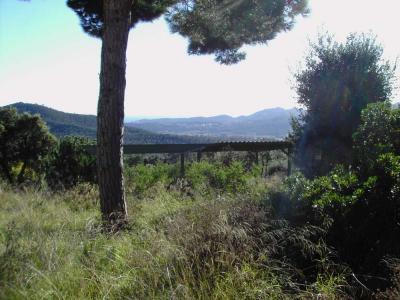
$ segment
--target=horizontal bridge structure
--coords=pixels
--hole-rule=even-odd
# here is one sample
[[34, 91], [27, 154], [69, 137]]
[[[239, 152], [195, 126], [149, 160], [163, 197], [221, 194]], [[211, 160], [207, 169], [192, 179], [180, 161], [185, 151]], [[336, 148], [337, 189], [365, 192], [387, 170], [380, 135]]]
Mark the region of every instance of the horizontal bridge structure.
[[280, 141], [275, 141], [271, 142], [223, 142], [208, 144], [150, 144], [124, 145], [124, 154], [163, 153], [176, 153], [199, 152], [213, 152], [236, 151], [249, 151], [256, 152], [276, 150], [287, 150], [292, 148], [292, 144], [290, 142]]
[[[288, 176], [291, 172], [291, 155], [293, 147], [293, 143], [286, 141], [237, 141], [233, 142], [221, 142], [215, 143], [193, 144], [127, 144], [123, 145], [124, 154], [161, 154], [165, 153], [172, 154], [181, 154], [181, 175], [184, 176], [184, 153], [197, 153], [199, 161], [201, 157], [201, 153], [212, 152], [244, 151], [247, 152], [262, 152], [276, 150], [282, 150], [288, 157]], [[89, 153], [96, 154], [96, 145], [86, 146], [86, 149]]]

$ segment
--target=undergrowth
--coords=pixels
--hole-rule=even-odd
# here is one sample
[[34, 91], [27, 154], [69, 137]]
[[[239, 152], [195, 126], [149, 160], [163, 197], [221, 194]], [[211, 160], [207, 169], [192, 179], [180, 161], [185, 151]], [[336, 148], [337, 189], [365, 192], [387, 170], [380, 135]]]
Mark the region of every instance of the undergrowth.
[[0, 193], [0, 299], [294, 299], [344, 299], [345, 271], [332, 265], [330, 251], [321, 238], [324, 234], [323, 229], [308, 225], [296, 226], [274, 217], [267, 195], [269, 187], [276, 186], [276, 182], [264, 183], [254, 180], [246, 183], [245, 188], [234, 196], [230, 193], [187, 193], [187, 185], [177, 182], [168, 186], [158, 183], [153, 185], [138, 198], [132, 191], [127, 194], [130, 229], [112, 235], [102, 231], [97, 199], [97, 188], [87, 184], [61, 193], [52, 193], [29, 189], [16, 192], [2, 186]]

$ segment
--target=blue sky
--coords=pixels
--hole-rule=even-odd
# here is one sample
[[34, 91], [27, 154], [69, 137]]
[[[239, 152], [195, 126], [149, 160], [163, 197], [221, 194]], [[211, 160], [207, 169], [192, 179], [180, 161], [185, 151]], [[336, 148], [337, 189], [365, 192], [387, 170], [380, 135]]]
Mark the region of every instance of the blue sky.
[[[213, 56], [189, 56], [186, 52], [187, 42], [178, 35], [170, 34], [168, 27], [162, 18], [152, 23], [142, 24], [131, 30], [127, 54], [127, 84], [125, 106], [126, 115], [147, 116], [186, 116], [226, 114], [235, 115], [249, 114], [265, 108], [280, 106], [287, 108], [296, 106], [296, 95], [291, 88], [292, 72], [298, 68], [306, 53], [309, 39], [314, 39], [319, 31], [328, 31], [336, 35], [337, 39], [342, 40], [351, 32], [374, 32], [385, 48], [385, 56], [393, 62], [400, 53], [400, 38], [397, 30], [400, 26], [398, 15], [400, 0], [310, 0], [311, 15], [307, 18], [300, 18], [292, 31], [281, 34], [267, 45], [247, 48], [247, 60], [233, 66], [222, 66], [213, 61]], [[28, 2], [13, 0], [0, 0], [0, 106], [19, 101], [42, 104], [67, 112], [96, 114], [97, 105], [99, 68], [101, 42], [84, 34], [74, 13], [66, 7], [64, 0], [32, 0]], [[398, 102], [398, 93], [392, 98]]]

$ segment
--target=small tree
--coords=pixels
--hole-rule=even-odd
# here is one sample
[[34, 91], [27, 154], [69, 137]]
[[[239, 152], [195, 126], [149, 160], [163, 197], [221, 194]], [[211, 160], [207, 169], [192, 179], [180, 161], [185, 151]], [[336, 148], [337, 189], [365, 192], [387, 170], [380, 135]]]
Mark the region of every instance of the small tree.
[[57, 148], [54, 152], [50, 161], [46, 175], [47, 181], [51, 187], [56, 188], [58, 187], [67, 188], [71, 187], [81, 182], [97, 183], [96, 160], [94, 155], [87, 152], [84, 146], [93, 145], [95, 142], [82, 137], [68, 136], [60, 140]]
[[30, 169], [38, 173], [41, 171], [45, 157], [51, 152], [55, 145], [56, 141], [55, 137], [50, 134], [46, 126], [39, 115], [32, 115], [25, 113], [19, 115], [15, 109], [0, 109], [0, 150], [1, 172], [4, 177], [12, 184], [16, 182], [20, 183], [23, 182], [26, 170]]
[[331, 36], [320, 36], [317, 42], [311, 44], [311, 50], [305, 61], [305, 66], [295, 75], [296, 83], [295, 88], [298, 95], [298, 103], [303, 106], [304, 110], [300, 117], [294, 120], [292, 126], [293, 131], [292, 136], [297, 145], [297, 152], [296, 156], [298, 164], [308, 176], [325, 174], [338, 163], [350, 164], [352, 160], [352, 136], [360, 122], [361, 111], [369, 103], [386, 101], [391, 96], [394, 77], [394, 69], [389, 62], [383, 60], [383, 47], [376, 42], [376, 37], [365, 34], [351, 34], [344, 43], [335, 42]]

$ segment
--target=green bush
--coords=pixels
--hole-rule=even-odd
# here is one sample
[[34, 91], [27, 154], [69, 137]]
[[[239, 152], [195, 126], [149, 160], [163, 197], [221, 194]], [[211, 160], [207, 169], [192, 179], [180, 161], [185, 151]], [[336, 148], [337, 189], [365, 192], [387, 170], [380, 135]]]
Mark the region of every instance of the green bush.
[[142, 164], [139, 164], [133, 167], [127, 167], [125, 170], [125, 178], [127, 182], [128, 189], [137, 194], [141, 195], [157, 184], [160, 184], [164, 186], [167, 186], [173, 183], [177, 179], [179, 175], [179, 171], [177, 165], [158, 163], [154, 165], [150, 164], [146, 165]]
[[94, 145], [94, 141], [81, 137], [70, 136], [61, 139], [56, 150], [53, 154], [50, 160], [46, 176], [48, 184], [53, 188], [60, 188], [58, 187], [69, 188], [74, 186], [79, 183], [86, 182], [93, 183], [97, 182], [96, 157], [86, 151], [85, 146]]
[[387, 287], [387, 282], [375, 278], [388, 276], [388, 270], [380, 264], [387, 257], [400, 257], [400, 245], [397, 238], [400, 234], [400, 229], [398, 225], [400, 221], [400, 157], [392, 153], [387, 153], [379, 156], [367, 173], [360, 174], [356, 171], [339, 166], [329, 174], [312, 180], [302, 179], [294, 176], [287, 181], [285, 189], [272, 195], [273, 208], [293, 223], [298, 224], [310, 223], [327, 230], [327, 245], [336, 249], [339, 260], [349, 265], [354, 272], [367, 275], [363, 280], [372, 289]]
[[0, 176], [7, 180], [10, 184], [21, 183], [27, 180], [36, 181], [40, 181], [44, 168], [48, 154], [52, 152], [56, 143], [55, 137], [49, 133], [48, 129], [39, 115], [31, 115], [26, 113], [20, 114], [14, 109], [0, 109]]
[[196, 190], [205, 190], [211, 188], [222, 191], [233, 193], [246, 191], [247, 183], [250, 177], [253, 177], [255, 172], [260, 172], [259, 168], [255, 169], [254, 173], [246, 172], [242, 162], [236, 161], [231, 162], [228, 166], [221, 163], [211, 163], [203, 161], [204, 162], [194, 163], [186, 170], [186, 178], [191, 186]]
[[351, 165], [354, 157], [352, 136], [360, 124], [361, 111], [371, 103], [386, 101], [391, 95], [394, 88], [395, 78], [394, 67], [383, 56], [383, 47], [377, 41], [376, 37], [370, 34], [352, 34], [348, 36], [345, 42], [341, 43], [335, 41], [331, 35], [323, 35], [310, 45], [310, 51], [305, 60], [304, 67], [295, 74], [295, 87], [298, 97], [298, 103], [305, 109], [292, 123], [292, 137], [296, 144], [295, 158], [298, 165], [307, 177], [326, 175], [338, 164]]
[[369, 104], [366, 109], [363, 110], [361, 116], [361, 123], [353, 137], [354, 141], [355, 159], [355, 163], [358, 168], [360, 173], [365, 172], [370, 173], [370, 169], [381, 154], [388, 153], [390, 152], [400, 156], [400, 109], [392, 109], [390, 102], [385, 102], [383, 103], [379, 103]]
[[178, 165], [174, 165], [163, 163], [150, 164], [146, 165], [142, 164], [125, 168], [125, 179], [127, 183], [128, 192], [132, 192], [138, 195], [143, 195], [150, 189], [156, 185], [160, 185], [167, 188], [174, 186], [178, 183], [182, 191], [182, 186], [186, 186], [186, 190], [191, 192], [196, 191], [196, 192], [209, 194], [215, 191], [220, 193], [229, 192], [227, 193], [245, 192], [249, 186], [249, 180], [258, 176], [261, 172], [260, 167], [253, 167], [250, 171], [246, 171], [242, 162], [234, 161], [227, 165], [221, 163], [212, 163], [205, 161], [196, 163], [192, 163], [185, 168], [185, 177], [180, 181], [180, 170]]

